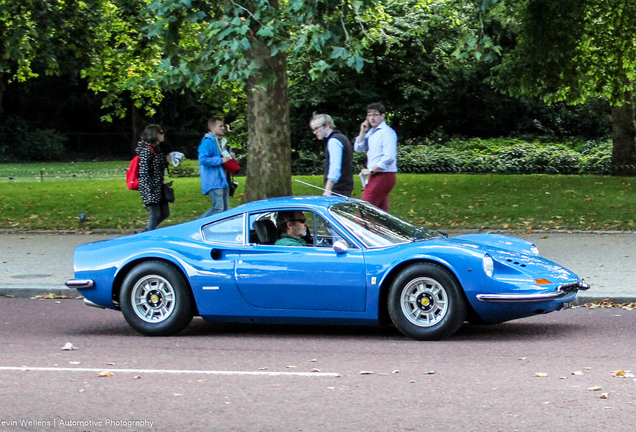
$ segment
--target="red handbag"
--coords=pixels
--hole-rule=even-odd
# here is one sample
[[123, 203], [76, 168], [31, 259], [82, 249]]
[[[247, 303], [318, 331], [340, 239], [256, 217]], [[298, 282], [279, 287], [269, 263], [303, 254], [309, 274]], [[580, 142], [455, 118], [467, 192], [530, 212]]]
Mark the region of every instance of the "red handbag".
[[236, 159], [233, 158], [228, 161], [223, 163], [223, 168], [231, 174], [236, 174], [241, 168], [239, 164], [236, 160]]

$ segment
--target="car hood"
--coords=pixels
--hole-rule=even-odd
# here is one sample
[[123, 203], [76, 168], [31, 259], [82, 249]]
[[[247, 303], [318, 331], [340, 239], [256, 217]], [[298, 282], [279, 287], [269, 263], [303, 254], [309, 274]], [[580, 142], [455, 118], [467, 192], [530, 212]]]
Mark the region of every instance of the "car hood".
[[534, 243], [521, 239], [505, 235], [497, 234], [471, 234], [467, 235], [463, 235], [450, 238], [447, 240], [454, 241], [458, 241], [463, 243], [467, 246], [478, 247], [484, 247], [489, 250], [494, 249], [529, 254], [537, 256], [537, 254], [533, 251]]
[[[504, 235], [492, 234], [473, 234], [454, 237], [445, 240], [459, 245], [464, 248], [491, 255], [495, 262], [495, 277], [500, 280], [520, 280], [526, 277], [530, 279], [547, 278], [554, 284], [570, 283], [579, 279], [574, 273], [560, 265], [538, 255], [532, 248], [534, 244], [528, 241]], [[545, 289], [552, 289], [554, 285], [545, 285]]]

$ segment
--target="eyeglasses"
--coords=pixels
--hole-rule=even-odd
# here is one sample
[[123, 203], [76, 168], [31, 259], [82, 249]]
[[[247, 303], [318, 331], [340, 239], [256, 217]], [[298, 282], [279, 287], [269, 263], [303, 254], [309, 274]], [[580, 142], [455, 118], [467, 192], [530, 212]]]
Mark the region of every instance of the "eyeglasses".
[[321, 129], [321, 128], [325, 127], [324, 123], [323, 125], [313, 128], [312, 129], [312, 130], [314, 133]]
[[164, 134], [164, 131], [159, 131], [158, 134]]
[[375, 117], [380, 116], [383, 114], [377, 113], [369, 113], [368, 112], [367, 117]]
[[288, 221], [295, 222], [293, 221], [298, 222], [299, 222], [303, 224], [306, 223], [306, 218], [302, 218], [298, 219], [291, 219]]

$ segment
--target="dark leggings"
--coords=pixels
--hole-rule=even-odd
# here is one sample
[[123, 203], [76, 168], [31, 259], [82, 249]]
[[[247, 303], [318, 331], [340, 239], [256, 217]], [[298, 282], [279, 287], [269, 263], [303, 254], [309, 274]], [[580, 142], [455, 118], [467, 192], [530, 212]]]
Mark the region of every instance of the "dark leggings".
[[147, 226], [143, 231], [148, 231], [156, 229], [159, 224], [163, 221], [168, 218], [170, 214], [169, 203], [164, 201], [158, 204], [152, 204], [146, 206], [149, 212], [149, 218]]

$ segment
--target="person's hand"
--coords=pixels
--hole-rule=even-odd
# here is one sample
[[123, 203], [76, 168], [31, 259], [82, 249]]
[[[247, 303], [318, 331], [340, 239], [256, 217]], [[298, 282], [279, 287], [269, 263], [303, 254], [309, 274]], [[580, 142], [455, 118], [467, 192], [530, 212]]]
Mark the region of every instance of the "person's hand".
[[367, 176], [371, 175], [371, 171], [368, 169], [365, 168], [361, 170], [361, 173], [365, 176]]
[[228, 156], [223, 156], [222, 158], [222, 162], [225, 163], [231, 160], [232, 158]]
[[370, 123], [366, 120], [361, 124], [360, 131], [361, 133], [366, 134], [366, 133], [371, 127]]
[[231, 152], [230, 155], [233, 159], [236, 159], [236, 156], [234, 152]]
[[230, 132], [231, 131], [230, 126], [231, 125], [227, 124], [225, 126], [227, 132]]
[[326, 190], [323, 192], [323, 196], [329, 196], [333, 195], [331, 193], [331, 191]]

